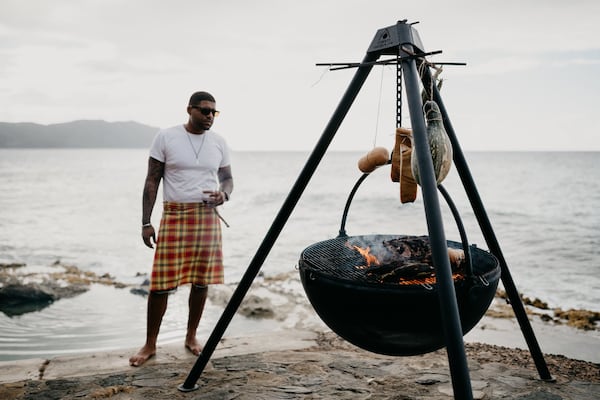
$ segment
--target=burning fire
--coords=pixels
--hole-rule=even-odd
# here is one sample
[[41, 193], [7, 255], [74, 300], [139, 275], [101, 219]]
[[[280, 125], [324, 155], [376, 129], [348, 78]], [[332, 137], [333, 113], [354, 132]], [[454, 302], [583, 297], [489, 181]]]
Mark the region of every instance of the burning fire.
[[[434, 275], [432, 276], [423, 278], [415, 279], [402, 279], [404, 278], [399, 279], [398, 284], [403, 285], [432, 285], [436, 284], [436, 276]], [[452, 280], [456, 282], [464, 279], [465, 278], [464, 274], [458, 273], [452, 273]]]
[[362, 248], [358, 246], [354, 245], [350, 245], [349, 243], [346, 243], [347, 246], [359, 252], [364, 258], [366, 262], [366, 265], [361, 266], [357, 266], [356, 268], [361, 269], [369, 268], [372, 264], [379, 265], [380, 265], [380, 261], [378, 260], [376, 256], [370, 253], [370, 246], [365, 247], [367, 248]]
[[[365, 261], [366, 265], [359, 265], [355, 266], [356, 269], [363, 270], [367, 269], [375, 265], [379, 266], [382, 264], [374, 254], [371, 254], [371, 247], [367, 246], [365, 248], [345, 242], [345, 245], [349, 248], [354, 250], [361, 254]], [[434, 272], [425, 276], [413, 277], [409, 278], [403, 277], [397, 277], [396, 283], [403, 285], [436, 285], [436, 277]], [[464, 259], [464, 251], [448, 248], [448, 253], [451, 264], [460, 264]], [[462, 273], [452, 273], [452, 281], [458, 281], [463, 280], [466, 276]], [[385, 281], [380, 278], [381, 283]], [[390, 273], [383, 275], [392, 275]]]

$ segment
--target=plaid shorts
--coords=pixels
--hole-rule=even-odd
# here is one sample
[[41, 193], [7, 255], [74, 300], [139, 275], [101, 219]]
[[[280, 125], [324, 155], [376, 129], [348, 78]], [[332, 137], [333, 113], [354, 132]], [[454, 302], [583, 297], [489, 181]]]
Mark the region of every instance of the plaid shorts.
[[150, 291], [164, 291], [174, 289], [181, 285], [189, 283], [200, 285], [224, 283], [221, 229], [220, 221], [214, 209], [201, 203], [182, 203], [164, 202], [163, 211], [158, 235], [151, 280]]

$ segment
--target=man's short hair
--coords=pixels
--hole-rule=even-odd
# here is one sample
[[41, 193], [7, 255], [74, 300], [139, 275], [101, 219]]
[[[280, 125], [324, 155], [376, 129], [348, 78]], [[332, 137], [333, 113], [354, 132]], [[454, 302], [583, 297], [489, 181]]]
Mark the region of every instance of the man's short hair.
[[204, 91], [200, 91], [193, 93], [190, 98], [188, 105], [191, 105], [190, 106], [199, 104], [202, 101], [210, 101], [216, 103], [216, 101], [214, 97], [209, 93]]

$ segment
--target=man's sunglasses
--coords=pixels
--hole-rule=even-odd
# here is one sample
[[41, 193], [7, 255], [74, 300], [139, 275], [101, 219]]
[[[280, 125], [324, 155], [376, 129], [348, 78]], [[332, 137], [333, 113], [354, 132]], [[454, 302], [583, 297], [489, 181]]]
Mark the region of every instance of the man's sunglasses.
[[198, 106], [190, 106], [191, 108], [199, 110], [203, 115], [207, 116], [212, 113], [216, 118], [218, 116], [220, 112], [214, 109], [209, 108], [205, 108]]

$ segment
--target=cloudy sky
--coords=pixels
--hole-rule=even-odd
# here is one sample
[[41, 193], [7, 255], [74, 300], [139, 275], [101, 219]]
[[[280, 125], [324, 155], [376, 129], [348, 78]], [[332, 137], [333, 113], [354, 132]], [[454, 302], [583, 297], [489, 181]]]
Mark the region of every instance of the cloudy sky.
[[[442, 95], [463, 150], [600, 150], [600, 23], [600, 2], [596, 0], [428, 0], [414, 1], [384, 0], [222, 0], [218, 1], [192, 0], [1, 0], [0, 9], [0, 121], [50, 124], [82, 119], [131, 120], [162, 128], [186, 121], [185, 107], [190, 94], [197, 89], [213, 92], [222, 113], [213, 128], [224, 135], [234, 150], [312, 150], [353, 76], [355, 70], [331, 71], [314, 64], [326, 62], [354, 62], [362, 60], [376, 32], [403, 19], [415, 22], [426, 51], [443, 50], [430, 61], [464, 62], [468, 65], [444, 67]], [[376, 145], [392, 148], [395, 123], [395, 67], [375, 67], [335, 138], [331, 149], [365, 151]], [[410, 126], [407, 107], [403, 112], [403, 125]]]

